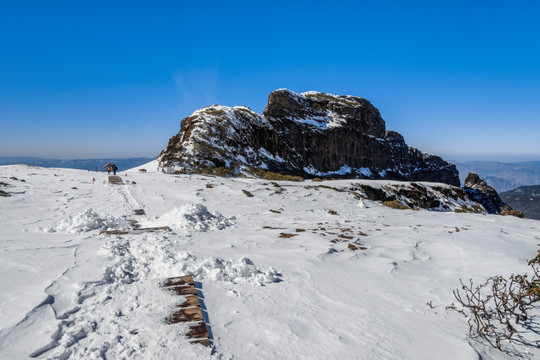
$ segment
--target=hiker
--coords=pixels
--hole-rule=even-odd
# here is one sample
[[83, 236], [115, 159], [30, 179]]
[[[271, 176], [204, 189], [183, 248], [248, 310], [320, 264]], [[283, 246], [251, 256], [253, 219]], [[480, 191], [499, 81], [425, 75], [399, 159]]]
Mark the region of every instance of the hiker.
[[117, 166], [114, 164], [112, 164], [113, 174], [116, 175], [116, 171], [118, 170]]
[[92, 178], [92, 184], [96, 183], [95, 182], [95, 178]]
[[107, 168], [107, 172], [110, 176], [111, 167], [109, 165]]

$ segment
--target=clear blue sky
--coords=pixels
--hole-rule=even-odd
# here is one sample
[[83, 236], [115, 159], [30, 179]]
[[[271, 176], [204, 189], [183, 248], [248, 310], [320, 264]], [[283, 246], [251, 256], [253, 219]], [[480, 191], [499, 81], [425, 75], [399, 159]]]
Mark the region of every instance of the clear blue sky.
[[283, 87], [298, 92], [312, 90], [365, 97], [379, 108], [388, 128], [400, 132], [410, 146], [451, 159], [540, 160], [540, 4], [536, 1], [266, 1], [4, 1], [0, 2], [0, 156], [20, 155], [67, 158], [156, 156], [179, 129], [181, 119], [197, 109], [211, 104], [246, 105], [261, 113], [271, 91]]

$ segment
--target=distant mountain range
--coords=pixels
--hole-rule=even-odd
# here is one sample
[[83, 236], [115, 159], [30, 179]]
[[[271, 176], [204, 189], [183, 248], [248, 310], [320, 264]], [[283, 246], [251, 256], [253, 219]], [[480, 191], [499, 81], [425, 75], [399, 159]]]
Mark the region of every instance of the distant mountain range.
[[524, 213], [526, 217], [534, 219], [540, 220], [540, 185], [533, 186], [523, 186], [518, 188], [514, 190], [509, 191], [500, 193], [502, 200], [513, 208], [518, 209]]
[[121, 171], [145, 164], [155, 159], [155, 158], [140, 157], [138, 158], [124, 158], [116, 159], [112, 158], [100, 159], [72, 159], [68, 160], [58, 159], [48, 159], [33, 157], [0, 157], [0, 165], [24, 164], [27, 165], [51, 168], [67, 168], [87, 170], [95, 170], [96, 168], [103, 171], [103, 166], [109, 162], [116, 164], [120, 172]]
[[508, 163], [489, 161], [472, 161], [468, 162], [454, 162], [460, 174], [460, 179], [462, 183], [470, 172], [475, 172], [486, 181], [488, 185], [494, 188], [499, 192], [515, 189], [521, 186], [536, 185], [540, 184], [540, 161], [534, 161], [514, 163]]

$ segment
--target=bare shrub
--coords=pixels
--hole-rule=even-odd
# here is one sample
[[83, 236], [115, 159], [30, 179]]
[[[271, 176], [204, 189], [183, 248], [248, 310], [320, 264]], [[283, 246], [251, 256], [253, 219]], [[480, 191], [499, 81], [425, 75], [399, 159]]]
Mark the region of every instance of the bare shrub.
[[529, 278], [527, 274], [523, 275], [511, 275], [508, 279], [502, 276], [491, 276], [483, 283], [475, 285], [471, 279], [467, 284], [460, 280], [462, 286], [462, 290], [456, 289], [452, 292], [461, 307], [457, 307], [453, 304], [449, 308], [457, 311], [468, 317], [469, 333], [470, 338], [483, 338], [492, 346], [502, 351], [501, 341], [510, 339], [517, 331], [517, 325], [529, 319], [528, 311], [532, 308], [532, 304], [540, 301], [540, 254], [528, 263], [532, 268], [533, 275]]

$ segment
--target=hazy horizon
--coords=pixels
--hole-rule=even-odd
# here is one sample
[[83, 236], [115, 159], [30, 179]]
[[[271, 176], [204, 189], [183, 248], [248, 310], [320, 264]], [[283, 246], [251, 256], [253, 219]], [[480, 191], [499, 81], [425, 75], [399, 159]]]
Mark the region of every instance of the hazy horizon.
[[[434, 154], [441, 157], [446, 161], [462, 163], [479, 161], [477, 162], [489, 162], [512, 163], [535, 162], [540, 162], [540, 155], [530, 154], [490, 154], [488, 155], [484, 154], [474, 155], [476, 154], [466, 155], [467, 154], [454, 155]], [[32, 158], [46, 160], [59, 160], [63, 161], [84, 160], [94, 160], [117, 159], [135, 159], [139, 158], [154, 159], [159, 155], [123, 156], [101, 156], [103, 155], [95, 156], [69, 157], [53, 156], [29, 155], [6, 155], [0, 154], [0, 159], [11, 158]]]

